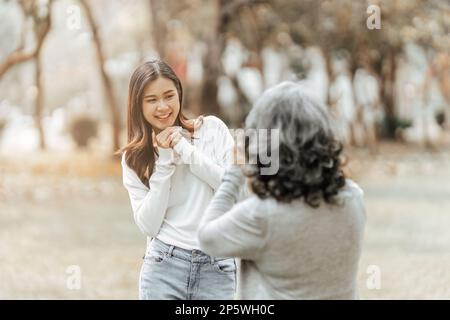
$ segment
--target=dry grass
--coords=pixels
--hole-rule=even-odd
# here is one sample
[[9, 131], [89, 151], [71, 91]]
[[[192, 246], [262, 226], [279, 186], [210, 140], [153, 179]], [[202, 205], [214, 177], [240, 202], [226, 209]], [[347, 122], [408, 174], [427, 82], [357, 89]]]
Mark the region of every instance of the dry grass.
[[[134, 224], [126, 192], [121, 184], [120, 164], [109, 160], [107, 156], [86, 153], [58, 154], [47, 153], [0, 159], [0, 299], [136, 299], [139, 269], [146, 241]], [[380, 155], [373, 157], [363, 151], [354, 150], [350, 154], [349, 172], [365, 191], [367, 211], [367, 222], [363, 254], [361, 259], [358, 283], [361, 299], [450, 299], [450, 234], [447, 229], [450, 224], [450, 154], [446, 152], [436, 153], [395, 145], [383, 145]], [[370, 290], [366, 287], [367, 269], [372, 264], [381, 268], [381, 290]], [[81, 290], [69, 290], [66, 285], [68, 277], [67, 266], [78, 265], [81, 269]]]
[[82, 151], [73, 151], [64, 153], [47, 151], [47, 152], [24, 154], [19, 157], [14, 155], [2, 155], [0, 159], [0, 169], [8, 170], [8, 172], [21, 174], [28, 173], [32, 175], [50, 175], [65, 176], [88, 177], [96, 178], [117, 176], [121, 174], [121, 170], [116, 161], [109, 161], [113, 158], [110, 155], [102, 153], [95, 153], [91, 151], [86, 150]]
[[[447, 229], [450, 224], [450, 152], [428, 152], [395, 145], [383, 145], [382, 155], [373, 160], [368, 156], [360, 153], [353, 154], [353, 173], [365, 192], [367, 219], [364, 248], [361, 261], [358, 281], [361, 298], [366, 299], [450, 299], [450, 241], [450, 234]], [[373, 264], [381, 269], [381, 290], [369, 290], [365, 283], [370, 276], [367, 268]]]

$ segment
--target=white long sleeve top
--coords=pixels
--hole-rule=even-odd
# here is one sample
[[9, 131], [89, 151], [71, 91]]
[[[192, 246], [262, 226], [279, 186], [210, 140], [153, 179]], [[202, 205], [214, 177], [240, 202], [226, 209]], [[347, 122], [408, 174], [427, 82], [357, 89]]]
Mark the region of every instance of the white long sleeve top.
[[215, 191], [219, 186], [226, 167], [232, 163], [232, 152], [234, 141], [227, 127], [218, 117], [208, 116], [203, 119], [203, 125], [194, 132], [193, 145], [183, 137], [173, 148], [158, 148], [159, 155], [156, 159], [154, 169], [149, 181], [149, 188], [141, 182], [136, 173], [125, 163], [125, 152], [122, 157], [123, 183], [128, 192], [135, 221], [140, 230], [147, 236], [148, 242], [154, 237], [168, 244], [190, 250], [199, 248], [197, 237], [197, 231], [199, 223]]

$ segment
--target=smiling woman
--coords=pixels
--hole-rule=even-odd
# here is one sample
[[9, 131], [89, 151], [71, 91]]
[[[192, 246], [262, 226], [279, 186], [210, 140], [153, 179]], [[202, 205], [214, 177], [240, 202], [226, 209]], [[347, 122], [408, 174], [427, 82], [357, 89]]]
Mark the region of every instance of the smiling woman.
[[139, 295], [141, 299], [232, 299], [235, 291], [235, 276], [236, 266], [233, 258], [222, 257], [216, 258], [206, 254], [199, 249], [197, 234], [198, 225], [204, 212], [220, 183], [226, 166], [231, 163], [234, 142], [225, 124], [219, 119], [213, 116], [201, 117], [195, 121], [187, 119], [182, 112], [183, 92], [180, 80], [167, 64], [158, 60], [147, 62], [137, 68], [131, 78], [129, 90], [127, 127], [128, 131], [128, 144], [119, 151], [122, 155], [123, 183], [128, 192], [136, 224], [147, 237], [147, 248], [140, 274]]
[[[164, 148], [169, 147], [172, 138], [171, 134], [181, 128], [192, 134], [194, 130], [193, 122], [188, 120], [182, 112], [181, 108], [183, 101], [183, 90], [180, 80], [170, 67], [164, 61], [154, 60], [143, 64], [136, 69], [130, 80], [128, 102], [128, 117], [127, 121], [128, 135], [128, 144], [118, 152], [124, 154], [127, 150], [126, 161], [136, 173], [141, 181], [148, 187], [149, 178], [155, 163], [155, 154], [158, 155], [158, 149], [154, 148], [157, 141], [155, 134], [160, 134], [164, 129], [168, 130], [158, 138], [166, 138], [159, 145]], [[154, 152], [149, 152], [151, 148]]]

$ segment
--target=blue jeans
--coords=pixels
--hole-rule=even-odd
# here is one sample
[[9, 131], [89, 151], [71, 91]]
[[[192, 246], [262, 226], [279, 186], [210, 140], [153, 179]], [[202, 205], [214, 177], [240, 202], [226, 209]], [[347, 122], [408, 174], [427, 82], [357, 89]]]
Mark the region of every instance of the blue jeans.
[[214, 258], [206, 254], [199, 250], [188, 250], [173, 246], [154, 238], [147, 249], [144, 259], [140, 274], [139, 287], [139, 299], [143, 300], [152, 299], [158, 299], [201, 300], [205, 299], [218, 300], [226, 300], [234, 298], [236, 286], [236, 266], [234, 258]]

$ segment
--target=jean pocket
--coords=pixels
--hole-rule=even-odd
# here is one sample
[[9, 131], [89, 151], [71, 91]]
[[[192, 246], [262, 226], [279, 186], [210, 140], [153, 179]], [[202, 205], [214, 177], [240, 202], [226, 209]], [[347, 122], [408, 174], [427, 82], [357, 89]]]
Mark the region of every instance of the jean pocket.
[[224, 274], [232, 274], [236, 272], [236, 267], [235, 260], [233, 259], [225, 259], [223, 260], [216, 260], [214, 264], [214, 267], [217, 272]]
[[161, 263], [165, 261], [167, 256], [166, 255], [164, 252], [152, 250], [152, 251], [149, 252], [145, 254], [144, 259], [145, 262], [152, 263]]

